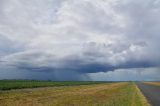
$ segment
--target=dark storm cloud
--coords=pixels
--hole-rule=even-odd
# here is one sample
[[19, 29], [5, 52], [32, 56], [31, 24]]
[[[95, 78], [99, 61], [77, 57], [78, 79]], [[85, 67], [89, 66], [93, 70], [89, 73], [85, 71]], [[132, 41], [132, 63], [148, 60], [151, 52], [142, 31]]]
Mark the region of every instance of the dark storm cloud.
[[[115, 64], [109, 61], [108, 57], [105, 57], [105, 55], [98, 51], [92, 51], [92, 53], [87, 54], [85, 50], [82, 55], [76, 54], [75, 54], [63, 57], [64, 58], [59, 58], [53, 54], [40, 52], [37, 53], [33, 52], [23, 53], [16, 55], [4, 58], [3, 58], [1, 62], [8, 65], [9, 66], [17, 68], [19, 70], [24, 69], [22, 70], [37, 71], [43, 71], [47, 73], [48, 72], [53, 71], [70, 72], [70, 71], [84, 74], [86, 73], [90, 73], [103, 72], [112, 71], [118, 69], [138, 68], [143, 68], [156, 67], [160, 66], [159, 64], [155, 63], [152, 61], [146, 59], [142, 59], [138, 60], [131, 58], [126, 59], [124, 62], [122, 62]], [[100, 44], [104, 47], [105, 47], [104, 44]], [[98, 56], [98, 60], [97, 58]]]

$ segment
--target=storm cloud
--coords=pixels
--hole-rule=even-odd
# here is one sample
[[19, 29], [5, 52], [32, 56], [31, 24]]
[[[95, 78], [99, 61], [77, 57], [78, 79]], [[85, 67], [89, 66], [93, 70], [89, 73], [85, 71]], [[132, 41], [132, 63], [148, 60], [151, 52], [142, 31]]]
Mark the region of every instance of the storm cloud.
[[[41, 79], [64, 80], [131, 80], [127, 75], [131, 76], [133, 80], [160, 80], [160, 77], [153, 78], [154, 72], [159, 74], [160, 64], [160, 49], [159, 45], [160, 33], [160, 0], [93, 0], [28, 0], [30, 1], [22, 0], [0, 0], [0, 74], [0, 79]], [[141, 73], [142, 75], [141, 79], [134, 73]], [[105, 76], [102, 75], [98, 73], [105, 73]], [[147, 71], [151, 73], [146, 75]], [[118, 71], [120, 70], [126, 70], [124, 71]], [[125, 72], [128, 73], [126, 76]], [[123, 75], [124, 79], [121, 78]]]

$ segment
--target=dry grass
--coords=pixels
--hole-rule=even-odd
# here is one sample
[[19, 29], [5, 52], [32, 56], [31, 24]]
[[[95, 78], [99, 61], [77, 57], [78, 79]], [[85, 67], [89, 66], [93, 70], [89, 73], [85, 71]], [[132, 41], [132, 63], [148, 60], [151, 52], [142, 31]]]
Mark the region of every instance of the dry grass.
[[147, 102], [139, 90], [134, 83], [130, 82], [120, 82], [118, 83], [99, 84], [91, 85], [71, 86], [66, 87], [62, 87], [34, 89], [15, 90], [11, 91], [4, 91], [0, 92], [0, 106], [146, 106]]
[[143, 82], [143, 83], [152, 85], [159, 86], [160, 86], [160, 82]]

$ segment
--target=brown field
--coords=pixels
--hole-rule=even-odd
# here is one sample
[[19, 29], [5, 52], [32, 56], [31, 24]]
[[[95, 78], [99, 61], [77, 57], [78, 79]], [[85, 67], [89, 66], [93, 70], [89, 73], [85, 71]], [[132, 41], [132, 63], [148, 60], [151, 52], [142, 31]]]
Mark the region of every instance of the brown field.
[[88, 85], [73, 86], [53, 87], [44, 88], [28, 89], [14, 90], [8, 91], [0, 91], [0, 106], [149, 106], [145, 98], [137, 87], [135, 83], [131, 82], [119, 82], [115, 83], [100, 84]]
[[159, 86], [160, 86], [160, 82], [143, 82], [143, 83], [152, 85]]

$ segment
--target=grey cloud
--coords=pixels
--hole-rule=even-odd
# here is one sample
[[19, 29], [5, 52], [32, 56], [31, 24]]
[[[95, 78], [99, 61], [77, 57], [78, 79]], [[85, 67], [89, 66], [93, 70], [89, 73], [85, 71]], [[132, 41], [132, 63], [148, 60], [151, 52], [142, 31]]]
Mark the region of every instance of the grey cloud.
[[23, 47], [20, 47], [22, 46], [17, 44], [19, 43], [16, 43], [7, 37], [3, 35], [0, 34], [0, 58], [3, 56], [9, 55], [10, 54], [15, 53], [19, 51], [23, 50]]
[[[139, 59], [133, 58], [128, 57], [128, 54], [123, 55], [123, 49], [124, 51], [128, 51], [129, 47], [125, 50], [122, 47], [122, 54], [121, 52], [117, 52], [120, 53], [116, 57], [112, 54], [110, 54], [106, 55], [104, 50], [106, 49], [111, 50], [106, 47], [105, 44], [99, 44], [92, 42], [85, 46], [87, 47], [84, 50], [83, 48], [84, 51], [78, 54], [67, 55], [62, 57], [58, 57], [57, 54], [56, 54], [51, 53], [53, 52], [33, 51], [24, 52], [8, 56], [2, 58], [3, 61], [6, 61], [3, 63], [14, 67], [15, 67], [19, 69], [22, 69], [34, 71], [47, 71], [45, 72], [52, 71], [58, 71], [56, 70], [63, 71], [71, 71], [81, 73], [93, 73], [101, 71], [102, 72], [108, 71], [112, 71], [116, 69], [136, 68], [142, 68], [159, 66], [159, 64], [154, 63], [154, 62], [144, 58]], [[117, 61], [122, 58], [126, 59], [121, 61], [122, 62], [116, 62], [116, 64], [110, 60], [115, 59], [113, 60], [117, 59]], [[96, 50], [96, 51], [94, 50], [95, 48]], [[131, 55], [131, 51], [128, 52], [130, 52]]]

